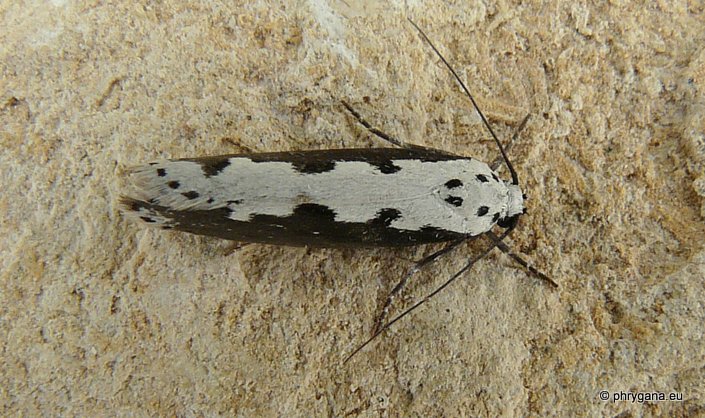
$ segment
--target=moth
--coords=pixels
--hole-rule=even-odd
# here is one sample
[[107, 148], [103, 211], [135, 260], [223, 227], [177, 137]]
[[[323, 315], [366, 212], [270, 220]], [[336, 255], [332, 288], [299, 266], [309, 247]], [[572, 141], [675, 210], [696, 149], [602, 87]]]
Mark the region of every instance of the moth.
[[[379, 317], [373, 337], [357, 349], [354, 354], [381, 332], [446, 286], [492, 249], [498, 247], [540, 278], [552, 282], [511, 251], [502, 240], [514, 229], [520, 216], [525, 213], [524, 198], [517, 176], [504, 148], [462, 81], [421, 29], [410, 21], [462, 86], [485, 125], [490, 131], [511, 174], [511, 181], [502, 181], [493, 167], [475, 159], [436, 149], [403, 143], [375, 128], [345, 101], [343, 106], [368, 130], [396, 148], [329, 149], [323, 150], [238, 154], [158, 161], [136, 167], [131, 172], [133, 187], [131, 194], [121, 198], [121, 206], [126, 214], [152, 226], [241, 242], [314, 247], [395, 247], [447, 242], [447, 246], [419, 261], [391, 292]], [[484, 234], [490, 237], [492, 244], [435, 292], [387, 324], [382, 323], [392, 299], [416, 271], [465, 242]], [[499, 237], [490, 231], [495, 225], [506, 229]]]
[[160, 227], [243, 242], [299, 246], [334, 247], [392, 247], [451, 241], [486, 233], [494, 224], [509, 225], [524, 211], [522, 193], [517, 185], [505, 183], [483, 162], [433, 149], [371, 148], [367, 149], [342, 149], [231, 155], [163, 161], [139, 167], [132, 173], [138, 194], [122, 201], [127, 210], [144, 221]]

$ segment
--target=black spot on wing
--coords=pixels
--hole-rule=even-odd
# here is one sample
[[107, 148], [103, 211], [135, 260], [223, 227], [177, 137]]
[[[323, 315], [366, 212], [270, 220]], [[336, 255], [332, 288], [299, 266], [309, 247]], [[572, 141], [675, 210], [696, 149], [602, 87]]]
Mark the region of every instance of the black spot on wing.
[[308, 203], [297, 205], [297, 207], [294, 210], [294, 215], [301, 215], [307, 217], [314, 217], [321, 220], [321, 222], [332, 221], [335, 219], [335, 211], [324, 205]]
[[309, 161], [298, 161], [292, 162], [293, 168], [297, 171], [304, 174], [311, 174], [322, 173], [331, 171], [335, 168], [336, 162], [333, 160], [313, 160]]
[[157, 176], [162, 177], [166, 176], [166, 170], [162, 168], [158, 168], [160, 169], [157, 169]]
[[500, 215], [499, 213], [495, 213], [492, 218], [492, 222], [495, 223], [497, 223], [498, 219], [499, 219]]
[[389, 227], [394, 220], [401, 218], [401, 213], [399, 210], [392, 208], [385, 208], [377, 212], [376, 217], [369, 222], [370, 224]]
[[478, 208], [477, 215], [478, 216], [482, 216], [486, 215], [489, 211], [489, 208], [486, 206], [481, 206]]
[[153, 219], [149, 217], [145, 216], [140, 216], [140, 219], [147, 223], [154, 223], [157, 222]]
[[198, 161], [201, 166], [202, 171], [206, 177], [210, 177], [215, 176], [219, 174], [227, 167], [231, 164], [229, 158], [226, 156], [219, 158], [215, 157]]
[[463, 203], [463, 199], [459, 197], [455, 196], [449, 196], [444, 200], [447, 202], [457, 207], [460, 207]]
[[172, 189], [177, 189], [180, 187], [180, 183], [177, 181], [170, 181], [166, 184]]
[[214, 198], [210, 197], [207, 199], [207, 203], [210, 204], [214, 202]]
[[496, 182], [500, 182], [500, 180], [497, 175], [493, 172], [491, 173], [493, 174], [491, 174], [493, 178]]
[[463, 185], [462, 181], [458, 179], [452, 179], [445, 183], [445, 186], [450, 189], [460, 187]]
[[482, 174], [478, 174], [477, 176], [476, 174], [476, 179], [481, 182], [484, 183], [489, 181], [486, 176]]
[[197, 198], [200, 196], [198, 192], [194, 191], [188, 191], [190, 192], [186, 192], [182, 193], [183, 196], [190, 200], [192, 200]]
[[369, 162], [374, 166], [381, 172], [385, 174], [392, 174], [398, 172], [402, 168], [394, 164], [392, 160], [385, 161]]
[[120, 203], [123, 208], [123, 210], [137, 212], [142, 208], [151, 205], [151, 203], [141, 201], [127, 197], [122, 196], [120, 200]]

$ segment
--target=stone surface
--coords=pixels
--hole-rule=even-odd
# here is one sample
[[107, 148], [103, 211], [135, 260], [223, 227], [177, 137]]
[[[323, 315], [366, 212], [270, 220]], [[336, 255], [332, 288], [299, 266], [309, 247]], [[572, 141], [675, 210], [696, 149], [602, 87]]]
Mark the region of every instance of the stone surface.
[[[55, 2], [3, 2], [0, 6], [1, 267], [0, 278], [0, 411], [2, 415], [357, 416], [696, 415], [705, 413], [705, 249], [705, 48], [705, 14], [700, 2], [639, 6], [625, 1], [601, 6], [547, 2], [469, 2], [470, 6], [437, 1], [376, 3], [371, 1], [235, 2]], [[467, 99], [406, 20], [408, 16], [422, 26], [467, 83], [501, 138], [508, 139], [525, 113], [533, 117], [510, 153], [529, 198], [527, 214], [509, 243], [561, 286], [555, 291], [537, 281], [504, 255], [493, 254], [346, 364], [340, 361], [369, 335], [379, 305], [413, 260], [434, 249], [340, 250], [248, 246], [233, 255], [224, 255], [228, 242], [153, 230], [125, 221], [116, 207], [128, 166], [155, 159], [261, 151], [382, 145], [352, 122], [338, 102], [344, 98], [384, 131], [406, 140], [492, 161], [498, 153]], [[421, 298], [457, 270], [478, 245], [463, 248], [420, 275], [395, 304], [395, 312]], [[599, 391], [682, 393], [681, 402], [602, 402]]]

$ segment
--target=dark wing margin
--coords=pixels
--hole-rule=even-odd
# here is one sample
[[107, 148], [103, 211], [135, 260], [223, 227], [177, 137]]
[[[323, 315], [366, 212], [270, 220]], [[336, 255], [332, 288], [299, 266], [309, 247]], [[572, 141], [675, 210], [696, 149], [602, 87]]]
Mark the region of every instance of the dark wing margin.
[[412, 159], [427, 162], [444, 161], [462, 159], [468, 160], [472, 158], [450, 154], [444, 151], [428, 148], [424, 149], [418, 148], [409, 149], [391, 148], [357, 148], [353, 149], [333, 149], [246, 154], [234, 154], [206, 157], [180, 159], [176, 161], [188, 161], [200, 164], [206, 176], [215, 176], [228, 166], [230, 158], [246, 158], [254, 162], [289, 162], [301, 173], [320, 173], [333, 170], [337, 161], [362, 161], [378, 167], [383, 172], [395, 172], [395, 167], [391, 161]]
[[424, 227], [419, 230], [402, 230], [387, 226], [395, 216], [394, 209], [382, 209], [373, 220], [366, 222], [335, 222], [335, 212], [328, 207], [316, 204], [304, 204], [297, 206], [291, 215], [282, 217], [270, 215], [254, 215], [247, 222], [229, 219], [230, 209], [222, 208], [211, 210], [173, 210], [167, 207], [126, 197], [122, 197], [121, 204], [124, 209], [149, 224], [167, 229], [175, 230], [236, 241], [278, 245], [324, 247], [399, 247], [454, 240], [466, 237], [462, 234], [433, 227]]

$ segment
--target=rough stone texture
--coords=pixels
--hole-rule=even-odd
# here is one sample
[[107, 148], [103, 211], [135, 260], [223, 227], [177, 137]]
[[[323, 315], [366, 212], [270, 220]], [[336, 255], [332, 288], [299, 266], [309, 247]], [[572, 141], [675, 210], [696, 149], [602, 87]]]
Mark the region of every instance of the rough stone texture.
[[[702, 2], [591, 5], [569, 2], [371, 2], [367, 1], [235, 2], [164, 1], [147, 3], [82, 1], [6, 1], [0, 3], [0, 159], [2, 192], [0, 196], [0, 413], [4, 415], [317, 416], [640, 415], [677, 416], [705, 414], [705, 249], [705, 17]], [[508, 138], [525, 113], [533, 116], [511, 154], [529, 197], [529, 211], [510, 243], [561, 286], [554, 292], [503, 255], [494, 254], [343, 366], [340, 360], [369, 335], [379, 304], [413, 259], [434, 250], [336, 250], [250, 246], [226, 256], [227, 242], [154, 230], [125, 221], [116, 207], [128, 166], [155, 159], [232, 153], [244, 149], [263, 151], [381, 145], [350, 119], [338, 102], [345, 99], [383, 130], [408, 141], [492, 160], [498, 153], [464, 95], [405, 19], [408, 15], [424, 28], [466, 81], [501, 137]], [[397, 312], [446, 279], [478, 245], [464, 248], [418, 277], [394, 306]], [[602, 402], [598, 391], [682, 392], [682, 402]]]

